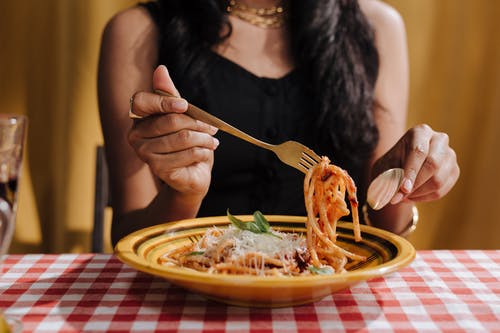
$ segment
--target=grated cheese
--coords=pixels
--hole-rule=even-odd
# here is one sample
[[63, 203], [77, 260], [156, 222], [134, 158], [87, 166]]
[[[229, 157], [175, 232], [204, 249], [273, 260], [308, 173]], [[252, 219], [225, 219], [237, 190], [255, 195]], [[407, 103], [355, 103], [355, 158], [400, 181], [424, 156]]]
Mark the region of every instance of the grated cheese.
[[[212, 251], [216, 251], [218, 247], [226, 242], [232, 242], [233, 246], [231, 250], [231, 254], [230, 259], [235, 260], [251, 252], [265, 255], [274, 258], [284, 260], [282, 259], [292, 260], [297, 251], [303, 252], [307, 249], [305, 238], [300, 235], [280, 232], [272, 230], [272, 234], [260, 233], [254, 233], [246, 230], [242, 230], [232, 226], [230, 226], [226, 229], [215, 228], [218, 232], [215, 233], [207, 231], [204, 237], [204, 242], [200, 241], [195, 248], [200, 251], [205, 251], [205, 255], [209, 257], [213, 256]], [[199, 245], [202, 243], [205, 245], [203, 248]]]

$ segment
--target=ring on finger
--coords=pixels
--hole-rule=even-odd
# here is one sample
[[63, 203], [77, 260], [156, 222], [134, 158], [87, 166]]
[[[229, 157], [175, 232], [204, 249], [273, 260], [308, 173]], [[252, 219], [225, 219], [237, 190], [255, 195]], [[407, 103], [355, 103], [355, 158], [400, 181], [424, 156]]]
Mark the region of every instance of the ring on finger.
[[129, 118], [134, 119], [140, 119], [144, 117], [138, 115], [133, 112], [133, 107], [135, 94], [131, 96], [129, 103], [129, 110], [128, 114]]

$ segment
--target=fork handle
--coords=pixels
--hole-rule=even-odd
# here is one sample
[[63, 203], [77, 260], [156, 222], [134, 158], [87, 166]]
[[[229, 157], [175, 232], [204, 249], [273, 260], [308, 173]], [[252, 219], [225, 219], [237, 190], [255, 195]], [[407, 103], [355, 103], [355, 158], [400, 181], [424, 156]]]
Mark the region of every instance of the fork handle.
[[[202, 121], [219, 129], [227, 133], [253, 144], [265, 149], [272, 150], [275, 146], [255, 138], [231, 125], [218, 118], [196, 106], [188, 103], [188, 110], [184, 113], [195, 119]], [[165, 96], [178, 98], [177, 97], [167, 92], [160, 90], [155, 90], [155, 93]]]

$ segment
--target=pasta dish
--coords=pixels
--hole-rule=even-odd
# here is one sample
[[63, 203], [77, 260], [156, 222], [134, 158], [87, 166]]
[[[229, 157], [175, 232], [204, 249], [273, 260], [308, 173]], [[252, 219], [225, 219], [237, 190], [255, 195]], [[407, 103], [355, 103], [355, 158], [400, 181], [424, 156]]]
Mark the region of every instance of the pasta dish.
[[[346, 171], [332, 164], [326, 156], [323, 160], [308, 171], [304, 180], [304, 196], [307, 213], [306, 235], [282, 232], [272, 229], [262, 213], [258, 211], [254, 213], [252, 222], [244, 222], [227, 212], [231, 225], [227, 228], [210, 227], [199, 240], [185, 246], [176, 248], [164, 254], [160, 260], [165, 264], [186, 267], [200, 271], [219, 274], [284, 275], [294, 276], [301, 275], [342, 273], [349, 259], [356, 260], [364, 260], [364, 257], [348, 251], [336, 244], [336, 229], [338, 220], [351, 213], [354, 226], [354, 237], [356, 241], [361, 240], [355, 183]], [[351, 210], [348, 209], [347, 202], [350, 204]]]

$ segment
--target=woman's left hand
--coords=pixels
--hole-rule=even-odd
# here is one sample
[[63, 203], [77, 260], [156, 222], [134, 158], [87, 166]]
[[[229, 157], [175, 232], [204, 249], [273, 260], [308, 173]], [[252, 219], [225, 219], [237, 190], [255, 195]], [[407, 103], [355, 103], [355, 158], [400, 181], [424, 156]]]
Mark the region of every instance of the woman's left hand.
[[437, 200], [447, 194], [455, 184], [460, 173], [455, 151], [449, 145], [449, 139], [447, 134], [434, 131], [430, 126], [423, 124], [409, 129], [391, 149], [376, 161], [372, 169], [372, 179], [388, 168], [400, 167], [404, 168], [404, 177], [399, 190], [391, 200], [392, 205], [403, 201], [421, 202]]

